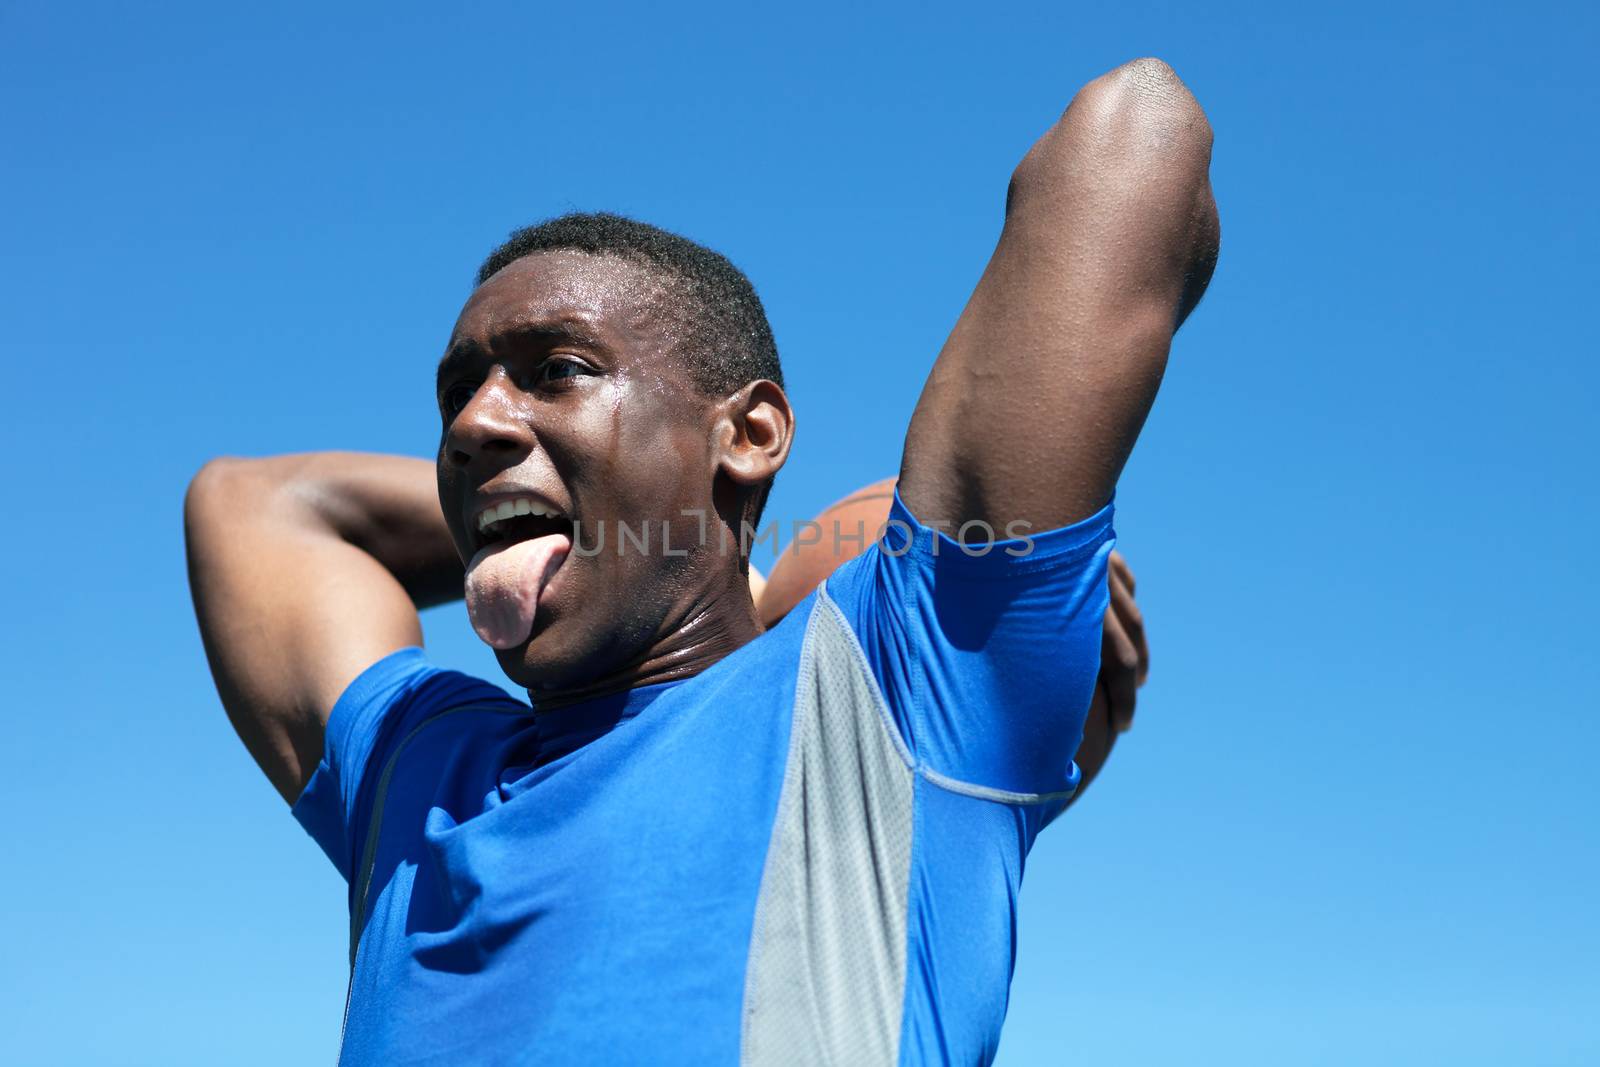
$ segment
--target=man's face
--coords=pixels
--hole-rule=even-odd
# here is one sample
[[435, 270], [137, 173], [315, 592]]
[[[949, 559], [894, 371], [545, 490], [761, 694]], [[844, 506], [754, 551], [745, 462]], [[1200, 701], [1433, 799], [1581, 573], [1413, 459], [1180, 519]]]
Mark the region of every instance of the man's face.
[[[576, 689], [631, 665], [696, 610], [710, 570], [728, 563], [724, 556], [700, 549], [701, 520], [715, 524], [712, 493], [715, 470], [712, 400], [698, 393], [672, 352], [672, 322], [655, 311], [661, 282], [642, 267], [614, 257], [556, 251], [532, 254], [505, 267], [473, 292], [459, 318], [439, 370], [438, 392], [443, 428], [437, 464], [441, 506], [464, 562], [492, 543], [525, 540], [577, 523], [575, 546], [539, 594], [530, 637], [514, 647], [496, 649], [501, 666], [513, 680], [530, 689]], [[528, 496], [558, 513], [554, 520], [530, 514], [482, 530], [479, 519], [486, 507]], [[670, 529], [670, 546], [675, 555], [663, 552], [663, 521]], [[648, 549], [637, 543], [647, 528]], [[603, 528], [603, 550], [594, 551]]]

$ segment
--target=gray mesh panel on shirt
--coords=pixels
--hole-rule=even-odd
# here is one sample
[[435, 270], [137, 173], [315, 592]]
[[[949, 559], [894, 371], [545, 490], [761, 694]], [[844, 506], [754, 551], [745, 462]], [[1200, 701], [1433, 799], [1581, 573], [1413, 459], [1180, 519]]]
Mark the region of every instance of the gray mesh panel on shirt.
[[815, 603], [802, 656], [785, 776], [756, 911], [745, 990], [741, 1060], [746, 1064], [891, 1065], [897, 1062], [906, 967], [907, 910], [912, 831], [913, 777], [879, 704], [881, 699], [839, 610], [822, 593]]

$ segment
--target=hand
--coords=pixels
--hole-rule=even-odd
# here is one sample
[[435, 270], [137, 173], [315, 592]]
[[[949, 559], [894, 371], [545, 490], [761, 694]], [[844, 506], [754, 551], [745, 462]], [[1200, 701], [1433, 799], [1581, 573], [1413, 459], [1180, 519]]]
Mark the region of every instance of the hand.
[[767, 585], [767, 578], [751, 563], [748, 567], [748, 582], [752, 599], [758, 606], [761, 602]]
[[1138, 687], [1143, 685], [1148, 675], [1149, 653], [1142, 614], [1134, 600], [1135, 578], [1125, 559], [1119, 552], [1112, 551], [1108, 572], [1110, 603], [1105, 615], [1100, 674], [1097, 687], [1104, 691], [1112, 726], [1117, 733], [1126, 732], [1131, 726], [1135, 711]]

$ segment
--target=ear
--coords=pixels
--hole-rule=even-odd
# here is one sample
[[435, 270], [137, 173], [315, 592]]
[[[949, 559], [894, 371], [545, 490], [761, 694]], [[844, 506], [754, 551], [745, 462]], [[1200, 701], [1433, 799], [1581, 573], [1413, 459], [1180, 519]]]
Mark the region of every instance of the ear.
[[782, 387], [769, 380], [756, 380], [719, 402], [714, 434], [716, 470], [742, 489], [753, 488], [770, 480], [785, 463], [792, 443], [795, 425], [794, 415]]

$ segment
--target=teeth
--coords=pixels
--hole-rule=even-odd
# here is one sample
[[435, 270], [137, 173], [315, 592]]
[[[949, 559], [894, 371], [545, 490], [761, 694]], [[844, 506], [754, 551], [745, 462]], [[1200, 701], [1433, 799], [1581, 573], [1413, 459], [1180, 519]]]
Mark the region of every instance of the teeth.
[[541, 517], [559, 517], [559, 513], [537, 501], [526, 498], [519, 498], [486, 507], [478, 516], [478, 527], [481, 532], [499, 521], [517, 516], [529, 515]]

